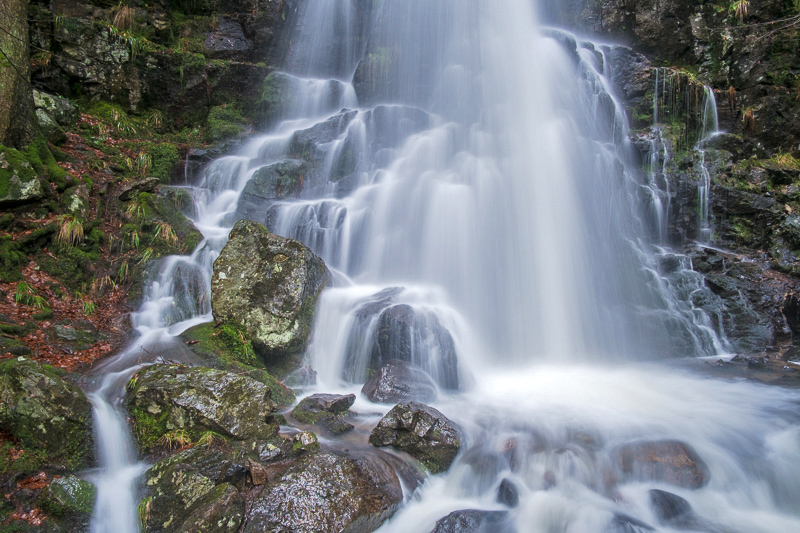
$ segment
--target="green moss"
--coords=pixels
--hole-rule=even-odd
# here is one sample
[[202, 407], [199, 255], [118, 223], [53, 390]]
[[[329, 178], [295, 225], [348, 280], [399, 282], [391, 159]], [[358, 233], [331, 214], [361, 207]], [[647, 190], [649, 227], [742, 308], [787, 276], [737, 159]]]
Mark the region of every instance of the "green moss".
[[22, 279], [21, 268], [27, 261], [27, 255], [21, 250], [18, 242], [13, 241], [10, 235], [0, 235], [0, 281], [8, 283], [9, 282], [18, 281]]
[[246, 128], [245, 120], [239, 110], [230, 105], [223, 105], [211, 108], [207, 120], [207, 127], [206, 140], [210, 142], [218, 142], [225, 139], [238, 136], [244, 132]]
[[241, 373], [266, 385], [271, 393], [271, 399], [281, 407], [291, 405], [295, 400], [295, 395], [291, 390], [281, 383], [265, 369], [264, 364], [254, 351], [252, 345], [243, 328], [228, 324], [218, 326], [212, 323], [206, 323], [191, 328], [181, 335], [189, 343], [192, 350], [202, 358], [207, 360], [207, 364], [221, 370], [225, 370]]
[[11, 473], [27, 473], [34, 472], [41, 469], [46, 463], [46, 455], [44, 451], [25, 447], [20, 444], [16, 445], [9, 442], [5, 442], [0, 447], [0, 475], [5, 475]]
[[167, 143], [160, 143], [150, 147], [148, 151], [152, 161], [151, 175], [158, 178], [162, 183], [168, 183], [170, 179], [173, 170], [179, 161], [178, 149], [174, 145]]
[[[149, 450], [156, 446], [158, 441], [171, 430], [167, 426], [169, 415], [168, 411], [156, 415], [152, 414], [142, 407], [136, 407], [130, 410], [130, 414], [133, 422], [133, 429], [137, 437], [137, 441], [143, 450]], [[131, 390], [131, 383], [135, 378], [134, 377], [128, 385]]]

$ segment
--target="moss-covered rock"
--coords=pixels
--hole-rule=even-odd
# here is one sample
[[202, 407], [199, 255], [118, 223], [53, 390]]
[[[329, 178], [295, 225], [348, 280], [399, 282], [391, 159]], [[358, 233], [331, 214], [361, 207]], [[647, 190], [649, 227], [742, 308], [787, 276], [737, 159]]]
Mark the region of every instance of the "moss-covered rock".
[[38, 504], [51, 521], [55, 520], [62, 529], [75, 531], [88, 529], [96, 496], [96, 487], [90, 483], [75, 476], [68, 476], [55, 479], [43, 490], [38, 500]]
[[271, 394], [267, 386], [248, 377], [208, 368], [198, 367], [191, 368], [177, 365], [154, 365], [141, 371], [129, 382], [128, 409], [133, 421], [134, 433], [142, 450], [152, 450], [158, 447], [175, 447], [196, 442], [210, 431], [225, 438], [236, 440], [267, 440], [277, 435], [278, 425], [271, 417], [277, 406], [270, 398]]
[[37, 172], [25, 155], [15, 149], [7, 148], [0, 145], [0, 208], [6, 208], [21, 204], [38, 201], [44, 198], [44, 190], [37, 176]]
[[228, 324], [207, 323], [192, 327], [181, 335], [190, 349], [199, 356], [205, 365], [222, 370], [226, 370], [245, 375], [262, 383], [268, 387], [271, 393], [271, 399], [280, 407], [287, 407], [295, 402], [295, 393], [265, 370], [263, 361], [256, 355], [244, 331]]
[[271, 234], [260, 224], [243, 219], [233, 227], [228, 242], [215, 262], [211, 285], [212, 289], [212, 307], [215, 318], [224, 323], [244, 328], [255, 349], [265, 360], [268, 369], [281, 367], [284, 371], [299, 364], [297, 356], [305, 350], [310, 335], [317, 298], [324, 287], [330, 282], [331, 276], [323, 261], [299, 242]]
[[21, 357], [0, 363], [0, 429], [12, 435], [24, 449], [22, 455], [29, 455], [30, 462], [24, 470], [17, 460], [3, 466], [20, 471], [46, 466], [59, 469], [80, 469], [91, 465], [93, 458], [91, 405], [82, 391], [76, 386], [64, 380], [62, 373], [47, 365], [42, 365]]
[[179, 532], [190, 531], [223, 533], [238, 531], [244, 517], [245, 501], [236, 486], [244, 482], [247, 470], [236, 458], [232, 447], [212, 444], [197, 446], [156, 463], [146, 474], [145, 496], [140, 505], [140, 514], [144, 531], [151, 532]]
[[461, 448], [462, 436], [459, 428], [436, 409], [413, 401], [398, 404], [382, 419], [370, 435], [369, 442], [374, 446], [391, 446], [408, 453], [419, 460], [434, 474], [446, 471], [450, 466]]

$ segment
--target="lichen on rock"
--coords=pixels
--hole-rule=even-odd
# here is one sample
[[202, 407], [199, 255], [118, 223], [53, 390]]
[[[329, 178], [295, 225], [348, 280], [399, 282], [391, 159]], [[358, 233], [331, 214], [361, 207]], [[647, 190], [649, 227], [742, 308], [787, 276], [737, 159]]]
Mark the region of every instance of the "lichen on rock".
[[20, 357], [0, 363], [0, 429], [14, 437], [35, 460], [28, 463], [31, 469], [47, 466], [52, 468], [74, 470], [91, 466], [93, 459], [92, 416], [90, 402], [77, 386], [64, 380], [62, 373], [48, 365], [41, 365], [29, 359]]
[[263, 225], [242, 219], [232, 229], [228, 242], [215, 262], [212, 280], [212, 310], [217, 320], [244, 328], [256, 351], [263, 357], [269, 368], [276, 366], [290, 369], [298, 364], [294, 358], [305, 350], [311, 331], [316, 301], [323, 288], [330, 282], [331, 276], [323, 261], [301, 243], [269, 233]]
[[277, 407], [270, 398], [271, 394], [266, 385], [250, 378], [232, 373], [201, 367], [190, 368], [177, 365], [153, 365], [138, 373], [129, 383], [128, 409], [133, 421], [135, 434], [142, 449], [152, 449], [162, 446], [169, 446], [174, 442], [196, 442], [209, 431], [231, 440], [268, 440], [277, 434], [278, 426], [270, 417]]

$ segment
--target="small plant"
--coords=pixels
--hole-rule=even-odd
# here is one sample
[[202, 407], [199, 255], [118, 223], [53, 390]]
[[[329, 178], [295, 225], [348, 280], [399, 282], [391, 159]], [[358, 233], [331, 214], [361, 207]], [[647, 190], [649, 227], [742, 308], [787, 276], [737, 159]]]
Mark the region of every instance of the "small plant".
[[749, 6], [749, 0], [735, 0], [731, 5], [731, 9], [735, 14], [741, 23], [747, 15]]
[[16, 287], [14, 297], [16, 302], [22, 304], [40, 309], [45, 309], [49, 308], [48, 302], [42, 297], [37, 294], [35, 289], [30, 286], [25, 282], [19, 282]]
[[163, 114], [160, 112], [162, 111], [154, 110], [147, 119], [147, 124], [152, 127], [156, 129], [160, 129], [162, 125], [163, 121]]
[[207, 431], [201, 435], [196, 444], [199, 445], [212, 445], [216, 442], [220, 441], [224, 441], [224, 438], [212, 431]]
[[149, 247], [144, 250], [144, 251], [138, 264], [141, 264], [147, 261], [151, 258], [153, 253], [153, 248]]
[[150, 517], [151, 511], [151, 506], [153, 497], [151, 496], [143, 499], [140, 503], [138, 507], [138, 512], [140, 525], [142, 530], [145, 530]]
[[74, 246], [84, 241], [84, 228], [81, 220], [71, 215], [63, 215], [61, 219], [59, 231], [56, 239], [62, 246]]
[[136, 200], [131, 200], [126, 209], [127, 215], [131, 217], [136, 219], [140, 219], [145, 218], [147, 213], [145, 204], [143, 202]]
[[124, 261], [120, 267], [118, 271], [118, 276], [117, 276], [120, 282], [124, 281], [128, 275], [129, 271], [129, 265], [127, 261]]
[[147, 154], [142, 152], [137, 155], [135, 162], [136, 169], [142, 174], [146, 174], [152, 165], [152, 161], [151, 156]]
[[192, 440], [186, 432], [185, 430], [174, 430], [165, 434], [156, 441], [156, 444], [163, 446], [171, 450], [180, 449], [192, 444]]
[[126, 30], [133, 26], [134, 20], [134, 11], [131, 7], [124, 5], [120, 2], [113, 21], [113, 25], [122, 30]]
[[748, 108], [743, 111], [742, 119], [743, 123], [743, 128], [749, 132], [753, 133], [755, 129], [755, 118], [754, 111], [752, 108]]
[[156, 237], [160, 237], [170, 244], [177, 244], [178, 238], [174, 230], [170, 224], [166, 222], [158, 222], [155, 234]]
[[85, 316], [89, 316], [93, 314], [97, 311], [97, 306], [94, 302], [90, 301], [85, 301], [82, 305], [83, 311]]

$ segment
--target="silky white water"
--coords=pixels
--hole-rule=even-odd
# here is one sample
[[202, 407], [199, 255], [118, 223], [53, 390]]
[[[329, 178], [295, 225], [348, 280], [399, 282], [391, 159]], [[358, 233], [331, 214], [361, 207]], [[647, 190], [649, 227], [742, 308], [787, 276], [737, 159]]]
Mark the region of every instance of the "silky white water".
[[[687, 499], [708, 531], [800, 531], [800, 428], [795, 414], [800, 396], [793, 391], [700, 378], [642, 361], [713, 354], [726, 350], [724, 336], [688, 296], [705, 288], [686, 260], [676, 274], [661, 276], [658, 262], [675, 254], [663, 246], [652, 182], [635, 167], [625, 114], [611, 87], [613, 48], [540, 26], [536, 2], [525, 0], [386, 0], [369, 4], [352, 0], [320, 0], [300, 4], [294, 44], [285, 64], [297, 97], [272, 132], [249, 142], [239, 153], [213, 162], [191, 192], [196, 202], [194, 221], [207, 238], [191, 256], [161, 259], [145, 303], [133, 319], [142, 338], [103, 370], [102, 386], [93, 396], [101, 465], [93, 531], [136, 531], [136, 478], [146, 466], [138, 464], [120, 409], [126, 379], [139, 367], [181, 346], [170, 339], [193, 324], [211, 319], [209, 283], [212, 265], [236, 219], [244, 216], [267, 223], [271, 231], [301, 240], [325, 259], [337, 282], [321, 296], [307, 361], [317, 372], [316, 391], [356, 390], [366, 380], [382, 317], [401, 312], [410, 317], [408, 357], [429, 373], [442, 390], [434, 405], [464, 428], [467, 444], [449, 472], [429, 478], [382, 529], [389, 531], [428, 531], [446, 514], [462, 509], [507, 510], [503, 527], [510, 531], [642, 531], [659, 526], [647, 499], [649, 489], [664, 489]], [[615, 447], [626, 442], [668, 438], [691, 444], [709, 466], [711, 483], [695, 491], [639, 479], [606, 483]], [[305, 187], [290, 198], [262, 198], [247, 186], [259, 169], [291, 158], [300, 138], [309, 138], [313, 169], [305, 178]], [[498, 486], [507, 478], [519, 489], [520, 505], [511, 510], [497, 502]], [[570, 440], [577, 431], [591, 435], [595, 444], [587, 449]], [[511, 441], [518, 454], [513, 462], [506, 455]]]

